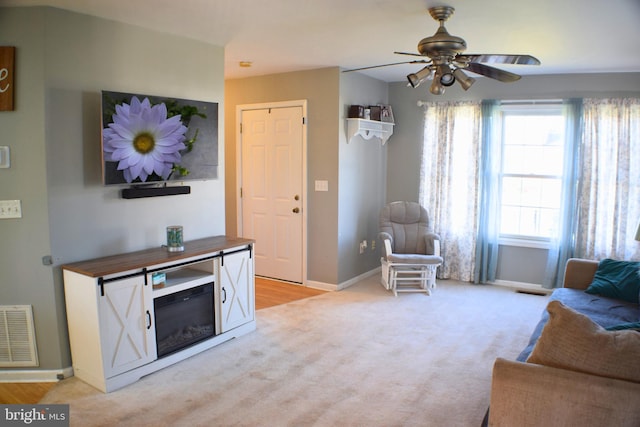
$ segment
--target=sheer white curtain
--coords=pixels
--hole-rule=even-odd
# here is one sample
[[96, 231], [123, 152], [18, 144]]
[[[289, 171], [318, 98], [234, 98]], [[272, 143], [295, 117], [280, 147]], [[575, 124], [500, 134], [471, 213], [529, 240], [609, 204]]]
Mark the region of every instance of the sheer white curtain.
[[584, 123], [582, 155], [582, 171], [579, 204], [579, 216], [576, 251], [577, 256], [594, 259], [611, 258], [628, 260], [633, 259], [640, 259], [640, 243], [634, 239], [640, 217], [640, 99], [634, 98], [628, 99], [585, 99], [583, 105], [583, 115]]
[[425, 105], [424, 138], [421, 173], [420, 202], [428, 210], [434, 226], [434, 230], [441, 238], [444, 262], [438, 273], [440, 278], [449, 278], [464, 281], [473, 281], [478, 217], [478, 184], [481, 126], [481, 102], [430, 102]]

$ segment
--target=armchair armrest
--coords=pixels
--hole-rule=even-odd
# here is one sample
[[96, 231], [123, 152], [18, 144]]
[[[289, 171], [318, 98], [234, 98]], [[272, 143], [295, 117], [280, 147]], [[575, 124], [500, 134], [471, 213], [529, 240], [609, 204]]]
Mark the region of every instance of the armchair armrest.
[[388, 239], [384, 239], [383, 242], [384, 254], [384, 258], [388, 260], [389, 256], [392, 255], [393, 251], [392, 253], [391, 241]]
[[431, 255], [440, 256], [440, 236], [435, 233], [429, 232], [424, 235], [426, 250], [426, 254]]
[[388, 255], [392, 253], [393, 242], [393, 238], [390, 233], [384, 232], [380, 232], [378, 235], [379, 240], [383, 241], [382, 242], [383, 257], [386, 259]]

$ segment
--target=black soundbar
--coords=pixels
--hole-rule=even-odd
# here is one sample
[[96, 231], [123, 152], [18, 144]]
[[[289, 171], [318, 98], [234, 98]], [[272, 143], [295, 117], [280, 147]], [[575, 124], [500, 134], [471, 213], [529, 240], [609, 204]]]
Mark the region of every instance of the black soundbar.
[[173, 195], [190, 194], [190, 186], [166, 186], [164, 187], [134, 187], [122, 189], [121, 196], [124, 199], [130, 199], [150, 197], [167, 196]]

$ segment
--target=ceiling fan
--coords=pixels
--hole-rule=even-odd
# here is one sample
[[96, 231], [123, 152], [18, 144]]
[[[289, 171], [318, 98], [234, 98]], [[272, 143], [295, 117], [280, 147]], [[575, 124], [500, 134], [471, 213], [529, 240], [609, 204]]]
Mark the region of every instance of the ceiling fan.
[[465, 40], [459, 37], [449, 34], [443, 23], [454, 13], [454, 8], [447, 6], [430, 7], [428, 10], [433, 19], [439, 21], [439, 27], [434, 35], [423, 39], [418, 44], [418, 53], [393, 52], [397, 54], [421, 57], [423, 59], [351, 69], [343, 72], [348, 72], [402, 64], [427, 64], [423, 69], [407, 76], [410, 85], [415, 88], [428, 79], [433, 80], [429, 91], [436, 96], [445, 93], [445, 87], [449, 87], [457, 81], [465, 91], [476, 81], [473, 77], [468, 76], [463, 70], [488, 77], [503, 82], [512, 82], [521, 79], [520, 75], [486, 65], [487, 63], [500, 64], [540, 65], [540, 61], [531, 55], [479, 54], [463, 54], [467, 47]]

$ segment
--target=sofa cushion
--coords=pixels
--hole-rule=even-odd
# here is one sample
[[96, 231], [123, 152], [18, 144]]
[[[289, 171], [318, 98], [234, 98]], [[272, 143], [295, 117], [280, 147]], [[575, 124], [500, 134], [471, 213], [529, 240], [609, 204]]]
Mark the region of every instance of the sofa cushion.
[[576, 311], [590, 318], [591, 320], [604, 328], [618, 324], [635, 322], [640, 321], [640, 309], [639, 304], [623, 300], [599, 295], [589, 294], [581, 290], [570, 289], [566, 288], [561, 288], [553, 290], [550, 300], [557, 300]]
[[590, 285], [585, 292], [624, 300], [635, 303], [639, 303], [640, 283], [640, 276], [639, 274], [640, 262], [624, 261], [609, 259], [602, 259], [599, 264], [592, 283]]
[[[592, 321], [605, 328], [625, 323], [640, 322], [639, 309], [638, 304], [616, 299], [586, 293], [582, 290], [567, 288], [558, 288], [553, 291], [550, 297], [550, 301], [557, 300], [577, 311], [589, 317]], [[548, 320], [548, 312], [544, 309], [540, 320], [531, 336], [528, 344], [518, 357], [517, 360], [522, 362], [526, 361], [541, 333], [544, 326]]]
[[640, 383], [640, 333], [633, 330], [607, 331], [583, 315], [557, 301], [551, 301], [547, 307], [549, 318], [527, 362], [607, 377], [631, 381]]

